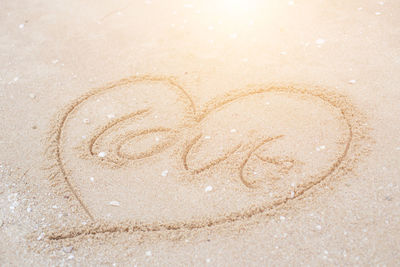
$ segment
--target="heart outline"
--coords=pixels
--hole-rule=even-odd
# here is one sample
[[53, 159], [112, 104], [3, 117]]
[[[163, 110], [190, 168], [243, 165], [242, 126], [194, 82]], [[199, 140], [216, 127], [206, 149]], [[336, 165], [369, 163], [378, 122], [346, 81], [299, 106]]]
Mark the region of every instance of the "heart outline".
[[[347, 140], [344, 152], [326, 173], [317, 181], [300, 188], [294, 198], [298, 197], [316, 185], [320, 183], [337, 170], [342, 163], [346, 158], [350, 149], [353, 145], [354, 137], [353, 129], [358, 128], [357, 140], [365, 138], [359, 133], [365, 133], [366, 129], [363, 125], [361, 117], [353, 117], [355, 108], [344, 96], [313, 86], [313, 91], [302, 89], [303, 86], [292, 86], [266, 85], [248, 87], [233, 93], [231, 92], [219, 98], [212, 99], [201, 111], [197, 112], [194, 103], [184, 89], [179, 85], [175, 77], [155, 76], [144, 75], [146, 76], [133, 76], [90, 91], [77, 99], [60, 112], [54, 124], [53, 129], [50, 133], [50, 144], [46, 151], [48, 158], [56, 162], [50, 167], [58, 170], [56, 174], [52, 173], [51, 178], [56, 184], [60, 185], [60, 181], [66, 183], [67, 189], [79, 203], [79, 205], [94, 222], [95, 221], [75, 190], [68, 179], [68, 175], [61, 158], [61, 136], [63, 124], [76, 106], [83, 102], [91, 96], [108, 90], [118, 86], [138, 81], [166, 81], [171, 84], [178, 87], [181, 91], [190, 101], [193, 112], [198, 123], [205, 118], [208, 114], [228, 103], [232, 102], [245, 96], [268, 92], [288, 92], [302, 94], [319, 98], [336, 108], [338, 108], [346, 121], [349, 132], [349, 139]], [[144, 224], [140, 222], [128, 222], [129, 226], [118, 227], [117, 231], [123, 231], [129, 229], [135, 231], [169, 229], [171, 230], [183, 228], [199, 228], [229, 222], [235, 221], [241, 218], [249, 218], [256, 214], [264, 212], [269, 207], [252, 207], [242, 213], [236, 212], [220, 218], [211, 218], [204, 222], [193, 222], [163, 223], [156, 225]], [[104, 222], [100, 222], [101, 227], [87, 228], [67, 233], [54, 233], [49, 235], [49, 239], [60, 239], [73, 237], [84, 234], [111, 232], [116, 229], [115, 225], [109, 224], [104, 228]], [[271, 205], [276, 206], [286, 203], [289, 199], [287, 198]], [[333, 102], [332, 98], [339, 98]], [[68, 193], [63, 189], [62, 193]], [[350, 110], [347, 110], [350, 105]]]

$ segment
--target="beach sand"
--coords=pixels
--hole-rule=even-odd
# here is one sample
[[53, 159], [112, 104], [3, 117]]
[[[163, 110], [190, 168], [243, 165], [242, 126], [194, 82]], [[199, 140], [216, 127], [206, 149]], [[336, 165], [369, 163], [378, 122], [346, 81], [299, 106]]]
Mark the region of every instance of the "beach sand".
[[397, 266], [400, 261], [400, 90], [400, 50], [400, 4], [395, 1], [253, 1], [85, 1], [3, 1], [0, 7], [0, 145], [0, 262], [2, 266], [141, 266], [322, 265], [364, 265]]

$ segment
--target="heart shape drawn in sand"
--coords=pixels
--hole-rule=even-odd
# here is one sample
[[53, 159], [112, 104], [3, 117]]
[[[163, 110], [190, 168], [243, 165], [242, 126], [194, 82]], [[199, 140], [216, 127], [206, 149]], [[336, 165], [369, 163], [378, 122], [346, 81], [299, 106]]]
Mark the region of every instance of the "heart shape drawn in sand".
[[55, 164], [53, 180], [62, 194], [78, 205], [93, 221], [112, 224], [114, 228], [103, 227], [85, 231], [90, 233], [128, 229], [154, 230], [161, 229], [198, 228], [247, 218], [274, 208], [297, 198], [318, 184], [348, 170], [355, 148], [354, 143], [358, 138], [360, 123], [346, 97], [314, 88], [310, 90], [299, 87], [267, 86], [256, 86], [232, 92], [212, 100], [198, 109], [188, 94], [172, 77], [134, 76], [92, 91], [80, 97], [61, 112], [54, 126], [48, 151]]

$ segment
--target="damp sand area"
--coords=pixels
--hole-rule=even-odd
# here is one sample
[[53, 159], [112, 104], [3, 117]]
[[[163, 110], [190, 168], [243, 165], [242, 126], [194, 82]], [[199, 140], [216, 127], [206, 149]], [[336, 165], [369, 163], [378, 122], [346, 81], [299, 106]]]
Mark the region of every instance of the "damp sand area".
[[376, 265], [395, 266], [400, 260], [400, 199], [399, 184], [400, 148], [399, 129], [400, 99], [396, 71], [400, 71], [396, 57], [400, 6], [396, 2], [338, 3], [268, 1], [264, 3], [242, 1], [198, 2], [173, 1], [168, 4], [155, 1], [82, 3], [75, 0], [67, 5], [43, 0], [39, 4], [6, 1], [0, 13], [3, 44], [0, 49], [0, 96], [2, 123], [0, 131], [0, 238], [0, 263], [5, 266], [26, 265], [142, 266], [233, 265]]

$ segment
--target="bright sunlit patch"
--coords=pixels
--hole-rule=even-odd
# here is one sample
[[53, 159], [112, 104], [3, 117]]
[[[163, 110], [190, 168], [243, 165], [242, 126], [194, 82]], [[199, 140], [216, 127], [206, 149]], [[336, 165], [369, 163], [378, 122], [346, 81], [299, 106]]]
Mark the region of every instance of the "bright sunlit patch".
[[[243, 42], [250, 45], [255, 43], [260, 35], [259, 29], [264, 25], [262, 33], [268, 34], [267, 30], [272, 28], [280, 14], [277, 9], [278, 5], [273, 0], [231, 0], [197, 1], [192, 4], [187, 0], [192, 6], [192, 8], [182, 8], [182, 16], [176, 15], [171, 22], [171, 28], [180, 29], [184, 27], [190, 28], [190, 32], [194, 38], [213, 50], [209, 50], [213, 58], [219, 56], [215, 49], [230, 45], [241, 45], [244, 52]], [[240, 55], [239, 61], [248, 55]], [[202, 12], [194, 14], [195, 9]]]
[[223, 0], [225, 1], [220, 1], [221, 4], [226, 13], [232, 16], [241, 16], [249, 12], [250, 11], [251, 3], [253, 1], [239, 0]]
[[225, 20], [228, 16], [231, 19], [242, 19], [246, 18], [247, 19], [256, 13], [257, 9], [257, 6], [261, 5], [260, 4], [260, 0], [221, 0], [215, 2], [218, 13], [219, 13], [225, 17]]
[[221, 33], [222, 35], [231, 37], [229, 39], [236, 39], [236, 38], [242, 30], [246, 30], [248, 27], [253, 25], [260, 13], [259, 9], [262, 4], [266, 5], [259, 0], [217, 0], [213, 2], [205, 2], [204, 8], [206, 16], [202, 19], [209, 19], [211, 27], [208, 27], [209, 31], [211, 29]]

